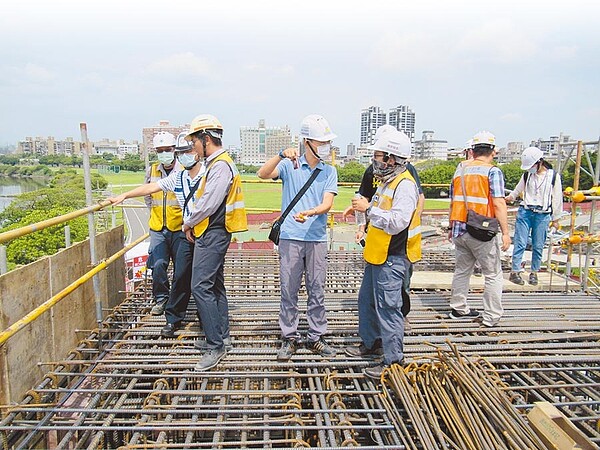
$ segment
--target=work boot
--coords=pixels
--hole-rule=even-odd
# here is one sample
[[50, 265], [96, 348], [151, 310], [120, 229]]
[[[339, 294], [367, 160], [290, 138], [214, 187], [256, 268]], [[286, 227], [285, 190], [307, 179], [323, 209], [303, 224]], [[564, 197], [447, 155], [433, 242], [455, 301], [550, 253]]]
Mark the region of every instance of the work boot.
[[449, 318], [455, 320], [469, 320], [476, 319], [481, 314], [476, 310], [472, 309], [467, 313], [462, 313], [454, 309], [453, 308], [449, 314]]
[[[194, 342], [194, 347], [199, 350], [206, 350], [207, 348], [207, 343], [205, 339], [200, 339]], [[225, 350], [229, 352], [232, 348], [231, 338], [224, 338], [223, 341], [224, 347], [225, 345]]]
[[282, 361], [288, 361], [297, 350], [297, 342], [293, 339], [288, 339], [283, 339], [281, 347], [277, 355], [277, 360]]
[[332, 357], [336, 355], [336, 350], [328, 344], [322, 336], [316, 341], [306, 341], [306, 348], [312, 352], [320, 355], [324, 357]]
[[[366, 376], [373, 379], [380, 380], [383, 373], [386, 368], [391, 367], [382, 363], [381, 363], [373, 367], [366, 368], [362, 371]], [[401, 366], [405, 365], [404, 364], [404, 360], [401, 360], [403, 361], [391, 363], [393, 364], [397, 364]]]
[[531, 272], [529, 278], [529, 284], [532, 285], [538, 285], [538, 278], [537, 273], [533, 272]]
[[164, 314], [166, 302], [167, 302], [167, 299], [160, 299], [156, 301], [156, 303], [152, 308], [150, 312], [151, 315], [158, 316]]
[[381, 341], [377, 340], [371, 348], [369, 348], [363, 343], [357, 346], [349, 346], [344, 349], [345, 354], [352, 357], [357, 357], [369, 359], [377, 359], [383, 357], [383, 350], [381, 346]]
[[211, 349], [206, 352], [194, 368], [195, 371], [205, 371], [215, 367], [226, 354], [225, 347], [220, 349]]
[[473, 275], [477, 277], [481, 277], [482, 275], [482, 271], [481, 267], [475, 266], [473, 270]]
[[175, 336], [175, 332], [181, 329], [184, 326], [180, 323], [168, 323], [162, 328], [160, 333], [162, 337], [171, 338]]
[[521, 277], [520, 272], [511, 272], [509, 277], [509, 281], [516, 284], [520, 285], [524, 285], [526, 283], [525, 282]]

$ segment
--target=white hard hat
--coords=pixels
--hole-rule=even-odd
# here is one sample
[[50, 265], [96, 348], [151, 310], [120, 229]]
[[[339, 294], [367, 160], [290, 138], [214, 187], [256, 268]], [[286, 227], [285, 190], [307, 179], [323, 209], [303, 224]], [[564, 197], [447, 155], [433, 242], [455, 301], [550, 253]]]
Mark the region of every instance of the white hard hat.
[[208, 114], [202, 114], [195, 117], [191, 122], [189, 131], [187, 134], [186, 138], [188, 138], [193, 134], [199, 131], [204, 131], [216, 138], [222, 139], [223, 133], [223, 127], [221, 123], [215, 116]]
[[153, 144], [154, 148], [166, 147], [170, 147], [175, 146], [175, 138], [173, 134], [166, 132], [159, 132], [154, 136], [153, 140]]
[[382, 136], [389, 132], [394, 132], [398, 131], [394, 126], [387, 124], [383, 125], [377, 129], [374, 137], [376, 141], [382, 137]]
[[473, 147], [480, 144], [486, 144], [491, 146], [495, 146], [496, 144], [495, 136], [491, 133], [488, 131], [481, 131], [474, 135], [474, 136], [471, 141], [471, 146]]
[[367, 147], [368, 149], [381, 151], [387, 153], [406, 159], [410, 158], [411, 154], [411, 144], [410, 140], [406, 134], [395, 129], [393, 132], [385, 132], [374, 144]]
[[185, 152], [191, 149], [192, 148], [192, 144], [187, 140], [186, 139], [188, 133], [186, 132], [181, 132], [177, 137], [175, 147], [175, 152]]
[[322, 142], [330, 141], [338, 137], [331, 130], [327, 121], [323, 116], [315, 114], [306, 116], [302, 121], [300, 133], [300, 137], [307, 139], [310, 139]]
[[521, 156], [521, 170], [528, 170], [537, 162], [543, 157], [543, 152], [539, 148], [535, 147], [527, 147], [523, 152]]

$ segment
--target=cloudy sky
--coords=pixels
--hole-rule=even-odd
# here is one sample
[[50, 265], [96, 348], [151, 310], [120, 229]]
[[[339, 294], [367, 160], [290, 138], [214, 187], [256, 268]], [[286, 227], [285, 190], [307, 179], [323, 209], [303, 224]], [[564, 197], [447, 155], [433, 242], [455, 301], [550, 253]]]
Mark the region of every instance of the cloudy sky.
[[416, 114], [417, 138], [423, 130], [434, 130], [437, 138], [448, 140], [451, 146], [462, 146], [477, 130], [488, 129], [497, 135], [499, 145], [565, 133], [576, 139], [595, 140], [600, 134], [600, 4], [596, 1], [573, 0], [565, 2], [522, 0], [455, 1], [451, 0], [340, 1], [320, 0], [193, 1], [173, 0], [137, 2], [124, 0], [78, 1], [2, 0], [0, 12], [0, 145], [12, 144], [26, 136], [79, 137], [79, 122], [87, 121], [90, 139], [141, 139], [141, 129], [167, 119], [176, 124], [188, 123], [196, 114], [213, 113], [225, 124], [225, 144], [239, 144], [239, 126], [254, 125], [263, 117], [269, 127], [288, 124], [297, 134], [302, 117], [311, 113], [322, 113], [329, 121], [341, 148], [359, 140], [361, 109], [375, 104], [386, 110], [398, 105], [409, 105]]

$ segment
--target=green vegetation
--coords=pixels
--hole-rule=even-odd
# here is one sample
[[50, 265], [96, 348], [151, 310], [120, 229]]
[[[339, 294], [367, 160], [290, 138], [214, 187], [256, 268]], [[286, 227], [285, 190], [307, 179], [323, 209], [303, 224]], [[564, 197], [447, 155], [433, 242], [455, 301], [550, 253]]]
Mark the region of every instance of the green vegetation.
[[[51, 181], [49, 187], [19, 195], [4, 211], [0, 212], [0, 233], [36, 223], [49, 218], [59, 216], [85, 207], [85, 194], [83, 186], [83, 177], [72, 170], [59, 171]], [[10, 241], [7, 245], [7, 258], [11, 269], [17, 265], [30, 263], [42, 256], [56, 253], [59, 249], [64, 247], [64, 223]], [[72, 241], [77, 242], [86, 239], [88, 235], [87, 218], [83, 216], [72, 220], [67, 223], [70, 227]], [[102, 189], [106, 188], [108, 182], [95, 173], [92, 177], [93, 183]]]

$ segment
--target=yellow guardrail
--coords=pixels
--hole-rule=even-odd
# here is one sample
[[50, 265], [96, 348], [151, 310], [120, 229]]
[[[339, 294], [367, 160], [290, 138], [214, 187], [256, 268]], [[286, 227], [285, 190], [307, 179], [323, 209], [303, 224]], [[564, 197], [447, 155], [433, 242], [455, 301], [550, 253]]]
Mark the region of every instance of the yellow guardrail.
[[99, 272], [103, 270], [109, 265], [121, 257], [129, 250], [137, 245], [149, 237], [149, 233], [147, 233], [116, 253], [107, 259], [98, 263], [95, 267], [69, 285], [58, 293], [13, 324], [0, 333], [0, 348], [11, 337], [34, 321], [68, 295]]
[[1, 233], [0, 234], [0, 244], [31, 233], [37, 231], [56, 225], [63, 223], [67, 221], [101, 209], [112, 204], [108, 201], [103, 201], [95, 205], [91, 206], [63, 215], [59, 216], [36, 223]]

